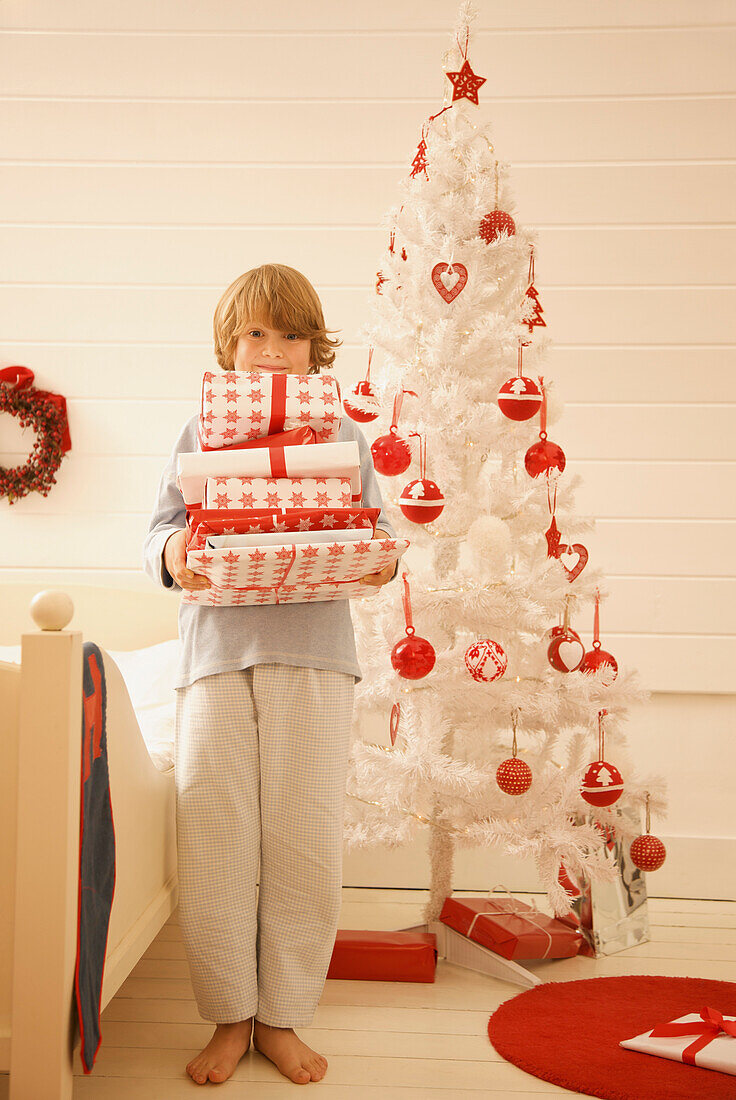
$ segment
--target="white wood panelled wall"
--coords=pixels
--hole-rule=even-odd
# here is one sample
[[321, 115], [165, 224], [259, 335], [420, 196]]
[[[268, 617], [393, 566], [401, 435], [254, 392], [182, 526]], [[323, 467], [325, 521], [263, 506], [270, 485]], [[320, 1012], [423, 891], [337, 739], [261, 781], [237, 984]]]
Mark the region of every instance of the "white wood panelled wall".
[[[220, 291], [239, 273], [267, 259], [297, 266], [313, 280], [324, 302], [329, 326], [343, 330], [337, 373], [347, 387], [364, 371], [367, 351], [354, 340], [372, 295], [377, 261], [388, 236], [380, 223], [414, 154], [422, 122], [442, 104], [441, 60], [457, 10], [452, 0], [276, 2], [166, 0], [100, 4], [94, 0], [4, 0], [0, 78], [0, 253], [0, 365], [23, 363], [35, 371], [37, 385], [68, 395], [73, 448], [50, 495], [0, 503], [2, 579], [45, 583], [102, 583], [151, 588], [140, 567], [141, 547], [163, 462], [182, 423], [194, 411], [201, 371], [211, 363], [211, 316]], [[732, 564], [736, 552], [734, 258], [736, 187], [733, 3], [717, 0], [556, 0], [475, 0], [481, 13], [470, 61], [485, 78], [479, 112], [491, 124], [498, 156], [510, 163], [519, 220], [538, 229], [537, 280], [554, 348], [548, 367], [566, 407], [555, 434], [584, 483], [577, 496], [578, 509], [598, 522], [587, 543], [610, 582], [603, 617], [605, 640], [621, 661], [635, 665], [654, 692], [682, 692], [678, 738], [684, 746], [696, 722], [715, 730], [710, 748], [731, 754], [732, 710], [709, 711], [708, 696], [734, 692], [736, 584]], [[31, 439], [6, 417], [0, 425], [0, 462], [14, 466], [27, 451]], [[665, 750], [673, 707], [651, 710]], [[683, 776], [696, 765], [694, 746], [680, 753]], [[725, 813], [711, 835], [733, 836]]]

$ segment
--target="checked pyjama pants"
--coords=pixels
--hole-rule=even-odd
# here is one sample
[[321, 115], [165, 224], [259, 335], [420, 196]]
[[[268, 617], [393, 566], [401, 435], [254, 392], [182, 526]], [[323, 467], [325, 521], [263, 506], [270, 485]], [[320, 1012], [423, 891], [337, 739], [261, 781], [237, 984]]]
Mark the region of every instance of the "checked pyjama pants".
[[338, 671], [271, 663], [206, 676], [177, 691], [175, 773], [180, 925], [198, 1010], [202, 1018], [222, 1024], [255, 1017], [273, 1027], [309, 1026], [321, 995], [334, 946], [341, 903], [345, 787], [354, 697], [355, 676]]

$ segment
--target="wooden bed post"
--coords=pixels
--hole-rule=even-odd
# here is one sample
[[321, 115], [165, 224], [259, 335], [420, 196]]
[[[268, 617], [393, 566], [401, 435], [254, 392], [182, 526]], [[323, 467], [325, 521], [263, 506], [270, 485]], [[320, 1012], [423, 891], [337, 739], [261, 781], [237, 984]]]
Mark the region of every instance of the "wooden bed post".
[[63, 630], [73, 616], [73, 603], [67, 594], [59, 591], [38, 592], [29, 608], [40, 631], [21, 635], [22, 655], [18, 758], [18, 818], [10, 1072], [10, 1100], [71, 1100], [73, 1073], [73, 1003], [78, 903], [82, 697], [82, 632]]

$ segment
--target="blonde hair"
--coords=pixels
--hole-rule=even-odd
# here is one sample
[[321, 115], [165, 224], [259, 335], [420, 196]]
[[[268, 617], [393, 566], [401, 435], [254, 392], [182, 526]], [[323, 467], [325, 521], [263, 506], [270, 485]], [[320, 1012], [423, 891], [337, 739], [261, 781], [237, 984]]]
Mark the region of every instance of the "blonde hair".
[[321, 368], [332, 368], [335, 357], [334, 348], [340, 346], [343, 341], [329, 339], [325, 325], [321, 302], [313, 286], [305, 276], [294, 268], [279, 264], [263, 264], [244, 273], [226, 289], [216, 306], [213, 323], [215, 358], [222, 369], [233, 369], [238, 338], [250, 323], [256, 323], [284, 332], [292, 332], [303, 338], [311, 338], [309, 373], [318, 373]]

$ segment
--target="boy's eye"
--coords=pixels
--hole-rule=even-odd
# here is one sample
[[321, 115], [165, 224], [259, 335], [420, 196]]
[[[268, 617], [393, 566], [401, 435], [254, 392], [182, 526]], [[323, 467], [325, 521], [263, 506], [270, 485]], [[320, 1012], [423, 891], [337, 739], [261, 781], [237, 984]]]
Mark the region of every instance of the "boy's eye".
[[[299, 340], [300, 336], [295, 333], [287, 333], [287, 339]], [[249, 331], [249, 334], [255, 336], [262, 336], [263, 334], [260, 330], [254, 329]]]

